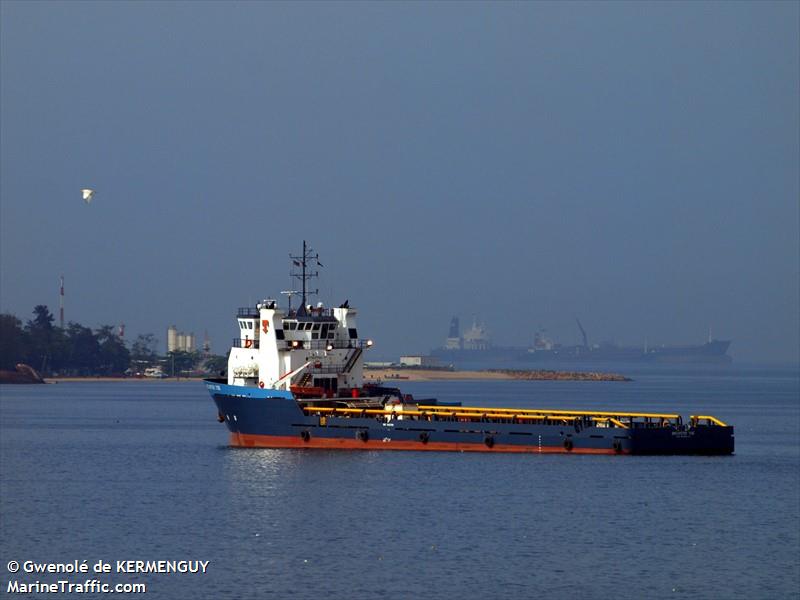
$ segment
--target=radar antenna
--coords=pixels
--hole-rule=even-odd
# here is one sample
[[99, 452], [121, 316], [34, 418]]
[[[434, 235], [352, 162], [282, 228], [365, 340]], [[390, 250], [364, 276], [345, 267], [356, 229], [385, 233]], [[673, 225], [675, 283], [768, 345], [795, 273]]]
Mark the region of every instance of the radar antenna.
[[311, 290], [307, 289], [307, 282], [311, 279], [319, 276], [319, 272], [315, 270], [309, 270], [309, 262], [313, 260], [318, 268], [323, 266], [319, 261], [319, 255], [312, 250], [304, 239], [302, 255], [298, 256], [289, 254], [292, 261], [293, 267], [300, 267], [300, 272], [293, 270], [289, 273], [292, 277], [300, 280], [302, 284], [301, 295], [301, 304], [298, 310], [298, 314], [302, 315], [306, 313], [307, 296], [314, 294], [318, 294], [319, 289]]

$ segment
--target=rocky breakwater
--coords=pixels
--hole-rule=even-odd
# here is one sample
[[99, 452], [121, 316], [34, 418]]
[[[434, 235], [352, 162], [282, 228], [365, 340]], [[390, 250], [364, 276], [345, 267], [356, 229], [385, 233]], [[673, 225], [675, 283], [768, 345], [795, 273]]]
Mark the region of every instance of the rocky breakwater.
[[43, 384], [45, 382], [35, 369], [26, 364], [18, 363], [14, 371], [6, 370], [0, 370], [0, 384]]
[[502, 374], [514, 379], [527, 380], [545, 380], [568, 381], [611, 381], [620, 382], [631, 381], [631, 379], [620, 374], [613, 373], [591, 372], [560, 371], [550, 370], [520, 370], [498, 369], [492, 369], [487, 372]]

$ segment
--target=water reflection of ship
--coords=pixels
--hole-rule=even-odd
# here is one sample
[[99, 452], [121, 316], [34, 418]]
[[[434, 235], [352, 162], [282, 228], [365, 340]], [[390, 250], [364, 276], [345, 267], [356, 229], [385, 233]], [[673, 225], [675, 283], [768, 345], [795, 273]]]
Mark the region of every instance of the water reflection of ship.
[[472, 327], [460, 335], [458, 317], [453, 317], [444, 347], [433, 350], [431, 354], [440, 360], [453, 363], [464, 362], [476, 362], [521, 361], [540, 362], [555, 361], [685, 363], [730, 363], [732, 358], [726, 353], [732, 341], [712, 339], [710, 333], [707, 341], [702, 344], [669, 346], [659, 345], [624, 346], [611, 342], [590, 343], [587, 335], [580, 321], [576, 320], [582, 339], [582, 344], [563, 345], [553, 340], [542, 327], [534, 333], [533, 344], [528, 348], [494, 346], [484, 325], [474, 319]]

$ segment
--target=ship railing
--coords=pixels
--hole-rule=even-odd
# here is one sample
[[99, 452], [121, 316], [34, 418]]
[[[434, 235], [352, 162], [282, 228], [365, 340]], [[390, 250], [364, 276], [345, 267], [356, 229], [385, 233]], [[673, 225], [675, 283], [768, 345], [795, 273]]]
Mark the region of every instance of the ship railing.
[[714, 426], [727, 427], [726, 423], [715, 417], [707, 415], [691, 415], [690, 418], [691, 427], [695, 427], [699, 425], [704, 426]]
[[[398, 417], [423, 420], [462, 420], [476, 422], [506, 422], [510, 423], [537, 422], [548, 424], [578, 425], [623, 428], [639, 428], [682, 427], [681, 415], [653, 413], [610, 413], [587, 411], [573, 411], [455, 407], [420, 406], [415, 410], [367, 409], [328, 407], [303, 407], [308, 414], [329, 413], [333, 415], [351, 416], [356, 415], [382, 415], [386, 417]], [[703, 425], [708, 426], [727, 426], [724, 422], [711, 415], [691, 416], [691, 426]]]
[[420, 410], [414, 410], [368, 409], [333, 407], [304, 406], [303, 410], [312, 413], [318, 412], [350, 414], [367, 414], [429, 416], [475, 417], [482, 418], [502, 418], [509, 419], [513, 418], [539, 420], [544, 419], [560, 420], [566, 422], [573, 422], [575, 418], [568, 415], [519, 415], [507, 413], [478, 412], [467, 409], [444, 409], [436, 411]]
[[630, 424], [626, 424], [619, 420], [611, 417], [606, 418], [600, 417], [592, 417], [592, 420], [598, 425], [607, 427], [612, 426], [619, 428], [628, 429]]
[[[578, 411], [554, 409], [532, 409], [510, 408], [476, 407], [470, 407], [469, 409], [475, 411], [481, 411], [507, 413], [515, 413], [525, 415], [540, 415], [549, 414], [568, 415], [574, 417], [582, 416], [602, 418], [612, 418], [622, 422], [628, 421], [631, 419], [639, 419], [651, 422], [663, 421], [680, 422], [681, 416], [677, 414], [665, 413], [614, 412], [604, 411]], [[443, 407], [420, 405], [419, 410], [444, 410]]]
[[342, 372], [343, 365], [329, 365], [317, 367], [312, 364], [307, 367], [307, 372], [312, 372], [315, 374], [337, 374]]
[[[299, 316], [308, 318], [319, 317], [335, 317], [334, 308], [323, 308], [313, 307], [306, 310], [304, 314], [300, 314]], [[289, 318], [298, 318], [298, 309], [292, 309], [287, 312], [286, 316]]]
[[243, 340], [240, 338], [234, 338], [233, 341], [232, 346], [236, 348], [252, 348], [257, 349], [261, 346], [258, 339], [251, 339]]
[[[489, 419], [494, 420], [507, 420], [511, 422], [540, 422], [546, 424], [557, 423], [568, 425], [590, 426], [595, 425], [608, 427], [612, 425], [621, 428], [628, 428], [632, 425], [636, 426], [640, 423], [633, 422], [625, 423], [621, 420], [604, 415], [582, 414], [574, 414], [582, 411], [529, 411], [509, 409], [495, 409], [487, 410], [468, 408], [450, 409], [444, 408], [420, 407], [420, 413], [424, 416], [432, 415], [436, 417], [450, 417], [483, 420]], [[664, 423], [662, 419], [651, 421], [652, 425]]]
[[[680, 417], [676, 415], [660, 415], [655, 420], [652, 413], [632, 413], [637, 415], [648, 414], [648, 421], [635, 421], [629, 418], [628, 422], [604, 414], [592, 413], [585, 411], [543, 411], [504, 409], [477, 409], [466, 407], [458, 407], [448, 408], [431, 406], [427, 407], [420, 407], [416, 410], [367, 409], [330, 407], [302, 407], [309, 414], [322, 414], [339, 415], [348, 417], [353, 416], [382, 415], [387, 418], [405, 418], [417, 420], [448, 420], [478, 422], [499, 422], [510, 423], [539, 422], [543, 424], [552, 424], [584, 426], [611, 426], [626, 429], [632, 427], [649, 427], [680, 426]], [[665, 416], [674, 418], [670, 420], [662, 419]]]
[[[367, 348], [371, 346], [369, 340], [354, 339], [352, 340], [288, 340], [282, 343], [286, 349], [295, 350], [361, 349]], [[243, 340], [240, 338], [233, 338], [232, 347], [260, 348], [260, 344], [258, 339]], [[247, 345], [248, 341], [250, 345]]]
[[237, 309], [237, 318], [259, 318], [259, 310], [255, 307], [241, 307]]
[[321, 350], [334, 349], [353, 349], [358, 348], [362, 349], [370, 347], [372, 345], [370, 340], [354, 339], [348, 340], [286, 340], [286, 348], [291, 349]]

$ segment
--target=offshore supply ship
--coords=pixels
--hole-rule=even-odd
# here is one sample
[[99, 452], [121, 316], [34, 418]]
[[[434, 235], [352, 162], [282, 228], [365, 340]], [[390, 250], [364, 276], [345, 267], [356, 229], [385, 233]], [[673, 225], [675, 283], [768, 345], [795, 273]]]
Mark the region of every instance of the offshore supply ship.
[[[497, 452], [626, 454], [731, 454], [734, 449], [733, 427], [710, 415], [694, 415], [685, 422], [679, 414], [608, 411], [583, 411], [462, 406], [458, 403], [441, 403], [434, 400], [417, 400], [393, 387], [363, 383], [363, 353], [372, 346], [371, 340], [359, 337], [356, 321], [357, 311], [346, 301], [335, 308], [308, 304], [307, 280], [317, 276], [318, 257], [304, 242], [302, 255], [290, 257], [297, 270], [291, 274], [302, 282], [302, 291], [289, 293], [289, 309], [280, 309], [276, 300], [266, 299], [252, 307], [240, 308], [237, 313], [239, 336], [233, 340], [226, 377], [204, 381], [217, 407], [219, 420], [228, 427], [231, 446], [246, 447], [384, 450], [439, 450]], [[291, 294], [301, 295], [299, 307], [291, 308]]]

